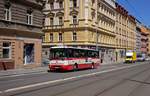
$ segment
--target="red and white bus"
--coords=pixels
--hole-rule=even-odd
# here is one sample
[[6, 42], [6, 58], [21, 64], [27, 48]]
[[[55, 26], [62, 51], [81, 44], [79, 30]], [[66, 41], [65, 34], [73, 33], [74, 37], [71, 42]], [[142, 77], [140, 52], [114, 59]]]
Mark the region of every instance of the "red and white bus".
[[59, 70], [64, 71], [75, 70], [89, 68], [97, 68], [100, 64], [99, 51], [91, 50], [93, 49], [82, 48], [66, 47], [52, 47], [50, 50], [50, 62], [49, 67], [50, 71]]

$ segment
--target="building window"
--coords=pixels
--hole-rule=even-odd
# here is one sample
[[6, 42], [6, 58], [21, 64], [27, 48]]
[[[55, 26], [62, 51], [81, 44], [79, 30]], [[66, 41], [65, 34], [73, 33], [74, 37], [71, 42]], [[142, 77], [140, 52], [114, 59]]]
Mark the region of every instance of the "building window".
[[9, 42], [4, 42], [3, 44], [2, 51], [3, 55], [2, 53], [2, 58], [9, 58], [7, 59], [11, 58], [11, 43]]
[[62, 42], [62, 33], [59, 33], [59, 41]]
[[45, 36], [42, 36], [42, 42], [45, 42]]
[[10, 8], [5, 8], [4, 12], [5, 10], [5, 20], [10, 21], [11, 21], [11, 8], [9, 7]]
[[59, 25], [63, 25], [63, 18], [61, 17], [59, 17]]
[[61, 0], [59, 3], [59, 8], [63, 8], [63, 2]]
[[73, 24], [77, 24], [78, 20], [77, 22], [77, 16], [73, 16]]
[[93, 19], [94, 19], [96, 14], [95, 11], [93, 11], [91, 12], [92, 18]]
[[27, 24], [32, 25], [33, 23], [33, 16], [32, 12], [33, 14], [33, 10], [34, 9], [31, 8], [27, 9]]
[[54, 3], [52, 1], [50, 4], [50, 8], [53, 9], [54, 9]]
[[33, 23], [33, 18], [32, 14], [27, 14], [27, 24], [32, 25]]
[[32, 13], [27, 13], [27, 24], [32, 25], [33, 23], [33, 17]]
[[77, 7], [77, 0], [73, 0], [73, 7]]
[[53, 18], [50, 18], [50, 25], [53, 25], [54, 22]]
[[53, 34], [51, 32], [50, 37], [50, 42], [53, 42]]
[[25, 44], [24, 47], [24, 56], [23, 54], [24, 58], [24, 64], [33, 64], [34, 62], [34, 44]]
[[75, 32], [73, 32], [73, 41], [76, 41], [77, 39], [77, 33]]

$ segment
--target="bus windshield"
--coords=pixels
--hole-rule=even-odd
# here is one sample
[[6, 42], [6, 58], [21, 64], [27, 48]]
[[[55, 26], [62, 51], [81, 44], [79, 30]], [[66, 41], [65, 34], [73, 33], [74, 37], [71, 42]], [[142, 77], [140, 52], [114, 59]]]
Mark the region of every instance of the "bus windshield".
[[50, 52], [50, 59], [62, 59], [66, 57], [67, 57], [66, 54], [66, 50], [63, 48], [58, 48], [54, 49], [51, 49]]

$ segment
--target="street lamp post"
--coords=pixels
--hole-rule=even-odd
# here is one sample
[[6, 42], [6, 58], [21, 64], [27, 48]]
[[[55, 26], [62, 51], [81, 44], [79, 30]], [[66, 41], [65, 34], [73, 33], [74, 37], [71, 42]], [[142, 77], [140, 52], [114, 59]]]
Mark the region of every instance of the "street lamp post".
[[102, 58], [101, 57], [101, 51], [99, 50], [98, 43], [98, 39], [99, 35], [98, 30], [98, 22], [99, 18], [98, 17], [98, 0], [97, 3], [97, 8], [96, 13], [97, 17], [96, 28], [96, 51], [99, 51], [99, 58], [101, 63]]
[[97, 3], [97, 8], [96, 13], [97, 17], [96, 28], [96, 49], [98, 52], [98, 36], [99, 38], [98, 33], [98, 0]]
[[98, 52], [98, 30], [96, 28], [96, 49]]

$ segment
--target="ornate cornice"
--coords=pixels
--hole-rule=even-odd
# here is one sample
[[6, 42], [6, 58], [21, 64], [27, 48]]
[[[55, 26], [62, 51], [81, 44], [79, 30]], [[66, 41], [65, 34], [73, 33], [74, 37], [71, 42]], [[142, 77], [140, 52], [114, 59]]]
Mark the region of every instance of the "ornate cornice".
[[73, 9], [74, 10], [70, 11], [70, 15], [78, 15], [79, 12], [77, 10]]
[[46, 13], [46, 17], [54, 17], [55, 15], [55, 14], [51, 12], [47, 14]]
[[56, 16], [64, 16], [64, 13], [60, 11], [56, 13]]

